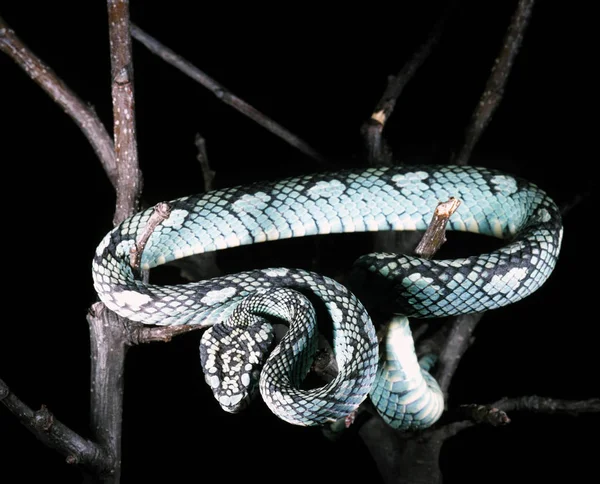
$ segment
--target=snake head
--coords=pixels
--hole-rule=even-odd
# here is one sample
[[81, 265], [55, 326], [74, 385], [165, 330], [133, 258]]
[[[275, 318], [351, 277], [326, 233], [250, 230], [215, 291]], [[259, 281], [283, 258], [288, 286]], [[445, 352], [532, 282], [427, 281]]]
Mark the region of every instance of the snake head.
[[247, 325], [233, 327], [225, 323], [216, 324], [203, 334], [200, 344], [200, 357], [206, 381], [222, 409], [230, 413], [238, 413], [247, 407], [256, 393], [261, 370], [268, 355], [272, 348], [274, 337], [273, 327], [262, 318], [251, 315]]

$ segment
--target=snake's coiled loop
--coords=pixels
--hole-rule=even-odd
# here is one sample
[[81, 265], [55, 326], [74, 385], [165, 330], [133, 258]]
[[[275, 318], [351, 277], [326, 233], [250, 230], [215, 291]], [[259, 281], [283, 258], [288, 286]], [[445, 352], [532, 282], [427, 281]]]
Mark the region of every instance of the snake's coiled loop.
[[[537, 290], [552, 273], [560, 248], [563, 229], [556, 204], [535, 184], [486, 168], [446, 166], [398, 166], [320, 174], [215, 191], [172, 201], [170, 216], [153, 230], [142, 255], [141, 268], [148, 269], [186, 256], [253, 243], [318, 234], [388, 230], [425, 230], [437, 203], [455, 196], [462, 204], [449, 220], [448, 229], [478, 233], [505, 239], [508, 243], [497, 251], [460, 259], [431, 261], [395, 254], [370, 254], [357, 261], [355, 279], [366, 299], [375, 295], [381, 307], [411, 317], [436, 317], [483, 311], [514, 303]], [[306, 300], [287, 289], [321, 300], [333, 323], [333, 348], [343, 370], [333, 397], [329, 386], [307, 392], [294, 389], [306, 370], [303, 362], [313, 350], [307, 334], [312, 318], [305, 318], [270, 358], [259, 385], [265, 402], [283, 419], [305, 425], [325, 422], [352, 412], [369, 393], [387, 423], [397, 428], [422, 428], [438, 419], [443, 405], [437, 386], [426, 371], [428, 364], [418, 366], [407, 322], [394, 325], [379, 362], [375, 329], [361, 302], [341, 284], [323, 276], [299, 269], [276, 268], [250, 271], [184, 285], [158, 286], [137, 281], [130, 266], [130, 251], [145, 229], [152, 209], [131, 217], [106, 235], [96, 250], [92, 266], [94, 286], [101, 300], [113, 311], [132, 320], [155, 325], [195, 324], [216, 327], [203, 340], [202, 358], [206, 379], [224, 408], [231, 411], [244, 406], [261, 364], [237, 358], [244, 353], [251, 355], [269, 348], [272, 340], [265, 317], [281, 317], [305, 311]], [[261, 292], [265, 297], [241, 302], [247, 297]], [[234, 346], [245, 341], [245, 350]], [[393, 348], [402, 348], [396, 359]], [[248, 326], [249, 334], [239, 328]]]

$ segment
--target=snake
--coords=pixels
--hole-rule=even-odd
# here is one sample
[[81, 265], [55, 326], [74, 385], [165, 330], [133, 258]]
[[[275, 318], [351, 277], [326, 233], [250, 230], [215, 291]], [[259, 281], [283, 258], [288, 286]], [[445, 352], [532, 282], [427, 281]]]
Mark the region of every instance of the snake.
[[[170, 214], [150, 231], [137, 269], [131, 258], [148, 225], [154, 209], [140, 211], [108, 232], [96, 249], [92, 264], [93, 283], [100, 300], [113, 312], [134, 322], [157, 326], [196, 325], [206, 328], [200, 340], [200, 357], [204, 378], [222, 409], [233, 414], [244, 409], [258, 393], [272, 412], [285, 421], [297, 425], [321, 425], [349, 418], [368, 397], [387, 425], [400, 430], [422, 429], [433, 425], [444, 412], [444, 394], [431, 374], [434, 355], [417, 356], [408, 318], [436, 318], [486, 311], [515, 303], [537, 290], [549, 277], [557, 262], [563, 234], [560, 212], [554, 201], [532, 182], [495, 170], [481, 167], [442, 165], [399, 165], [313, 174], [210, 191], [169, 201]], [[144, 281], [138, 273], [184, 257], [245, 245], [304, 236], [357, 232], [426, 230], [438, 203], [454, 196], [461, 204], [447, 221], [447, 230], [482, 234], [504, 240], [501, 248], [463, 258], [430, 260], [406, 254], [376, 253], [361, 255], [352, 267], [351, 290], [332, 278], [300, 268], [275, 267], [245, 271], [189, 283], [158, 285]], [[338, 373], [330, 381], [319, 386], [306, 381], [318, 348], [318, 334], [326, 323]], [[368, 295], [374, 293], [375, 307], [391, 314], [389, 325], [377, 332], [369, 311]], [[288, 328], [279, 342], [275, 335], [277, 324]]]

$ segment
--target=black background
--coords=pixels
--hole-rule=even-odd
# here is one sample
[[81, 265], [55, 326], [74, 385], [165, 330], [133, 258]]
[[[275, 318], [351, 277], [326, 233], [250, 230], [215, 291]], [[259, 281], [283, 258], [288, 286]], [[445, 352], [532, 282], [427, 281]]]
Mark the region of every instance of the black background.
[[[4, 201], [3, 218], [4, 306], [0, 345], [0, 377], [33, 409], [44, 403], [64, 423], [87, 436], [89, 349], [86, 309], [96, 300], [89, 272], [95, 245], [110, 228], [115, 196], [97, 158], [76, 125], [5, 54], [0, 56], [0, 111]], [[309, 142], [341, 166], [361, 166], [359, 127], [369, 116], [385, 86], [386, 76], [396, 72], [425, 38], [446, 2], [398, 2], [392, 7], [370, 3], [325, 11], [324, 6], [282, 5], [269, 9], [203, 6], [200, 2], [161, 3], [132, 1], [132, 20], [245, 100]], [[245, 415], [233, 416], [220, 412], [203, 380], [197, 354], [198, 332], [171, 342], [132, 348], [126, 362], [123, 449], [123, 480], [193, 482], [204, 480], [209, 472], [226, 482], [247, 478], [268, 482], [307, 479], [318, 482], [365, 476], [376, 483], [377, 469], [357, 436], [332, 445], [317, 430], [297, 428], [278, 421], [259, 401]], [[585, 20], [592, 13], [560, 2], [538, 2], [502, 102], [471, 163], [502, 169], [536, 182], [561, 205], [593, 189], [597, 151], [591, 148], [595, 111], [592, 88], [585, 67], [594, 60]], [[486, 315], [451, 387], [451, 404], [491, 402], [504, 396], [537, 395], [576, 399], [598, 397], [596, 345], [592, 336], [596, 309], [594, 248], [589, 245], [594, 201], [590, 195], [566, 216], [562, 257], [555, 272], [542, 290], [519, 304]], [[203, 183], [193, 138], [198, 131], [206, 138], [210, 162], [217, 173], [216, 188], [320, 170], [317, 164], [221, 102], [209, 92], [134, 43], [136, 113], [140, 163], [145, 176], [144, 199], [151, 204], [202, 190]], [[398, 160], [445, 162], [460, 143], [461, 134], [480, 95], [516, 1], [462, 1], [437, 49], [404, 92], [386, 131]], [[441, 463], [447, 482], [503, 482], [510, 478], [578, 481], [596, 470], [598, 417], [539, 416], [514, 413], [512, 424], [505, 429], [474, 428], [447, 442]], [[0, 13], [26, 44], [47, 63], [85, 101], [92, 104], [107, 128], [112, 126], [106, 4], [102, 2], [24, 2], [12, 0], [1, 4]], [[4, 483], [19, 480], [80, 482], [79, 472], [65, 464], [62, 456], [43, 447], [0, 406], [0, 459]], [[279, 265], [310, 267], [316, 246], [308, 239], [224, 252], [218, 258], [223, 271]], [[359, 246], [369, 239], [335, 237], [333, 250], [325, 242], [325, 267], [348, 263], [354, 241]]]

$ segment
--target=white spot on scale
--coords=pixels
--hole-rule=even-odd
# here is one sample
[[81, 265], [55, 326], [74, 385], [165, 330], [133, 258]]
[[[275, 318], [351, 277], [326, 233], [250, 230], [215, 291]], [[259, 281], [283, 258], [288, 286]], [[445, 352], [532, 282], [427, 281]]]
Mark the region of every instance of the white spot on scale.
[[245, 373], [241, 375], [241, 382], [245, 387], [249, 386], [250, 382], [250, 379], [249, 374]]
[[525, 268], [514, 268], [503, 275], [494, 275], [491, 281], [483, 287], [483, 291], [490, 295], [498, 294], [499, 293], [506, 294], [518, 288], [522, 279], [526, 277], [528, 270]]
[[185, 218], [189, 215], [188, 211], [180, 209], [172, 210], [168, 218], [162, 221], [162, 225], [166, 227], [171, 227], [175, 229], [180, 229], [183, 225]]
[[325, 198], [338, 197], [343, 193], [346, 188], [344, 184], [337, 180], [332, 180], [330, 181], [319, 181], [312, 187], [307, 190], [307, 194], [314, 199], [321, 197]]
[[537, 214], [542, 222], [548, 222], [551, 218], [551, 216], [549, 212], [544, 208], [543, 208], [539, 210], [538, 210]]
[[330, 302], [332, 303], [327, 303], [327, 306], [332, 318], [333, 322], [337, 324], [341, 323], [343, 319], [343, 313], [334, 302]]
[[96, 254], [99, 258], [101, 256], [105, 248], [108, 246], [112, 232], [108, 232], [102, 240], [98, 246], [96, 250]]
[[139, 292], [127, 290], [127, 291], [118, 292], [114, 292], [112, 295], [115, 303], [121, 307], [126, 306], [134, 310], [139, 310], [142, 305], [151, 302], [152, 298], [148, 295], [139, 293]]
[[232, 296], [237, 292], [236, 288], [232, 287], [227, 287], [229, 288], [224, 288], [220, 290], [216, 290], [210, 291], [201, 299], [201, 302], [208, 305], [213, 305], [224, 301], [228, 299]]
[[266, 269], [262, 270], [262, 272], [271, 277], [282, 277], [287, 275], [289, 271], [287, 268], [274, 268], [272, 269]]
[[219, 376], [213, 375], [209, 377], [209, 382], [208, 382], [211, 387], [211, 388], [215, 388], [219, 386], [220, 382], [220, 381], [218, 377]]
[[120, 242], [117, 246], [115, 250], [115, 254], [120, 257], [128, 256], [130, 253], [131, 249], [134, 245], [134, 241], [132, 240], [125, 240]]

